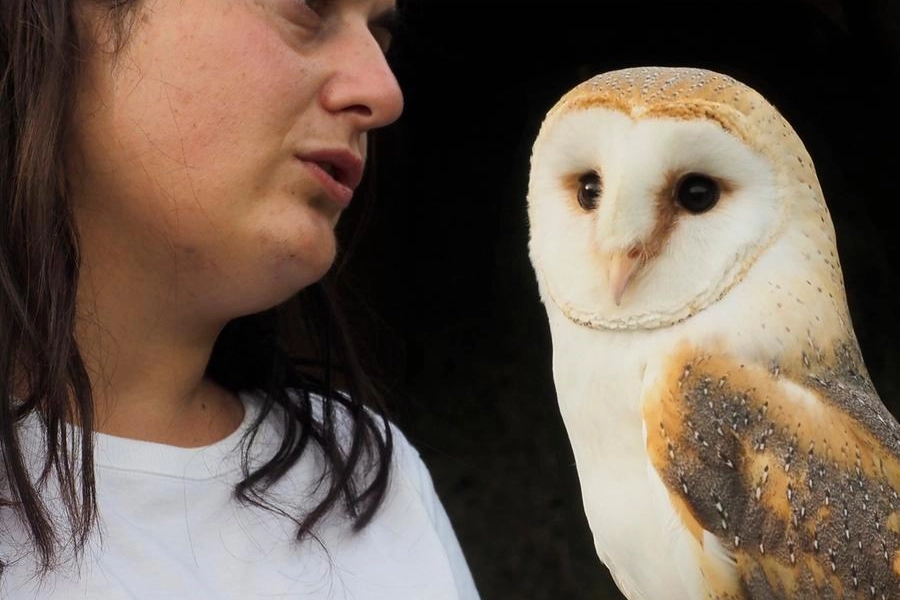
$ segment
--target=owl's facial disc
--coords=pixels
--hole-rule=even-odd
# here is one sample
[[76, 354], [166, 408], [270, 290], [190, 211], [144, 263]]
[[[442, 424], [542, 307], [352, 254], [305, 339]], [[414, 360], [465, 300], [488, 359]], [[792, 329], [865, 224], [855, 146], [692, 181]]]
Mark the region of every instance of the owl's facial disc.
[[741, 280], [784, 222], [783, 201], [770, 161], [712, 120], [636, 117], [611, 108], [593, 107], [556, 115], [539, 135], [533, 154], [529, 187], [530, 249], [544, 298], [575, 323], [601, 329], [643, 329], [665, 327], [691, 317], [721, 299]]

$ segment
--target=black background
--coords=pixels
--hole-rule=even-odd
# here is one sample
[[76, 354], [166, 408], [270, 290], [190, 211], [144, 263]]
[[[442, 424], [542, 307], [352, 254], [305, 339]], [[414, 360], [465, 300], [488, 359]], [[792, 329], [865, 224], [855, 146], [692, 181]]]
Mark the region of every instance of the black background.
[[391, 413], [428, 463], [484, 599], [591, 599], [619, 597], [595, 554], [583, 514], [574, 464], [557, 407], [550, 370], [550, 339], [527, 254], [526, 192], [530, 147], [545, 112], [567, 89], [598, 72], [634, 65], [701, 66], [743, 79], [770, 99], [797, 129], [811, 153], [832, 212], [855, 327], [875, 385], [895, 415], [900, 404], [896, 316], [898, 296], [894, 273], [900, 261], [900, 237], [893, 211], [900, 198], [900, 87], [900, 21], [895, 1], [800, 2], [487, 1], [409, 0], [401, 4], [405, 20], [390, 57], [406, 97], [406, 111], [397, 123], [379, 133], [368, 178], [369, 197], [354, 203], [341, 225], [345, 239], [344, 293], [358, 322], [360, 342], [391, 391]]

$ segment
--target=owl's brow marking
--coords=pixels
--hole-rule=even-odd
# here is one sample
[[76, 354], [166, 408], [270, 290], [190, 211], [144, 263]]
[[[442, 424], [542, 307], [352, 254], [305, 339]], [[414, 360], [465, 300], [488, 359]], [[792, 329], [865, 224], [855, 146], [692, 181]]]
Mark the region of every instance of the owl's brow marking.
[[621, 113], [635, 121], [650, 119], [671, 119], [681, 121], [690, 121], [705, 120], [716, 124], [724, 131], [740, 139], [749, 145], [754, 146], [753, 139], [747, 133], [735, 117], [738, 115], [731, 115], [716, 103], [706, 101], [670, 103], [656, 105], [639, 102], [635, 105], [629, 104], [619, 98], [601, 94], [594, 96], [573, 98], [566, 103], [566, 108], [572, 111], [599, 108], [604, 108]]

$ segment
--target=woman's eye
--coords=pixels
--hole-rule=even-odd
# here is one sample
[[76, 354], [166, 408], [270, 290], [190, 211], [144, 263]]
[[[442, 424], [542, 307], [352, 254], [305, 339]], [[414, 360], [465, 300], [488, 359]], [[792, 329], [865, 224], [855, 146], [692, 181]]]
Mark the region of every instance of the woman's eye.
[[280, 3], [286, 5], [289, 20], [298, 25], [306, 27], [314, 27], [319, 25], [326, 13], [329, 0], [284, 0]]
[[278, 14], [285, 18], [292, 25], [306, 29], [311, 28], [315, 29], [322, 24], [321, 2], [317, 0], [277, 0], [272, 3], [276, 8]]
[[396, 34], [399, 26], [399, 17], [396, 10], [392, 9], [372, 19], [369, 26], [371, 33], [383, 52], [387, 53]]
[[387, 54], [390, 48], [393, 37], [392, 33], [381, 28], [372, 28], [372, 34], [377, 43], [384, 54]]
[[329, 3], [329, 0], [296, 0], [300, 3], [305, 5], [311, 10], [320, 16], [324, 13], [325, 9]]

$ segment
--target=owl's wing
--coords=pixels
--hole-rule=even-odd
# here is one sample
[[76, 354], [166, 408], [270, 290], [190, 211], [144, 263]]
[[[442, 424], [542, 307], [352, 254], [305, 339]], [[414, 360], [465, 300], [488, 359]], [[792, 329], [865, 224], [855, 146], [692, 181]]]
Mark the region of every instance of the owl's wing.
[[737, 361], [684, 347], [669, 360], [661, 376], [645, 393], [642, 405], [649, 457], [664, 484], [676, 516], [693, 539], [696, 558], [714, 599], [900, 598], [900, 427], [878, 398], [855, 352], [836, 352], [829, 364], [814, 365], [803, 375], [787, 375], [772, 368]]

